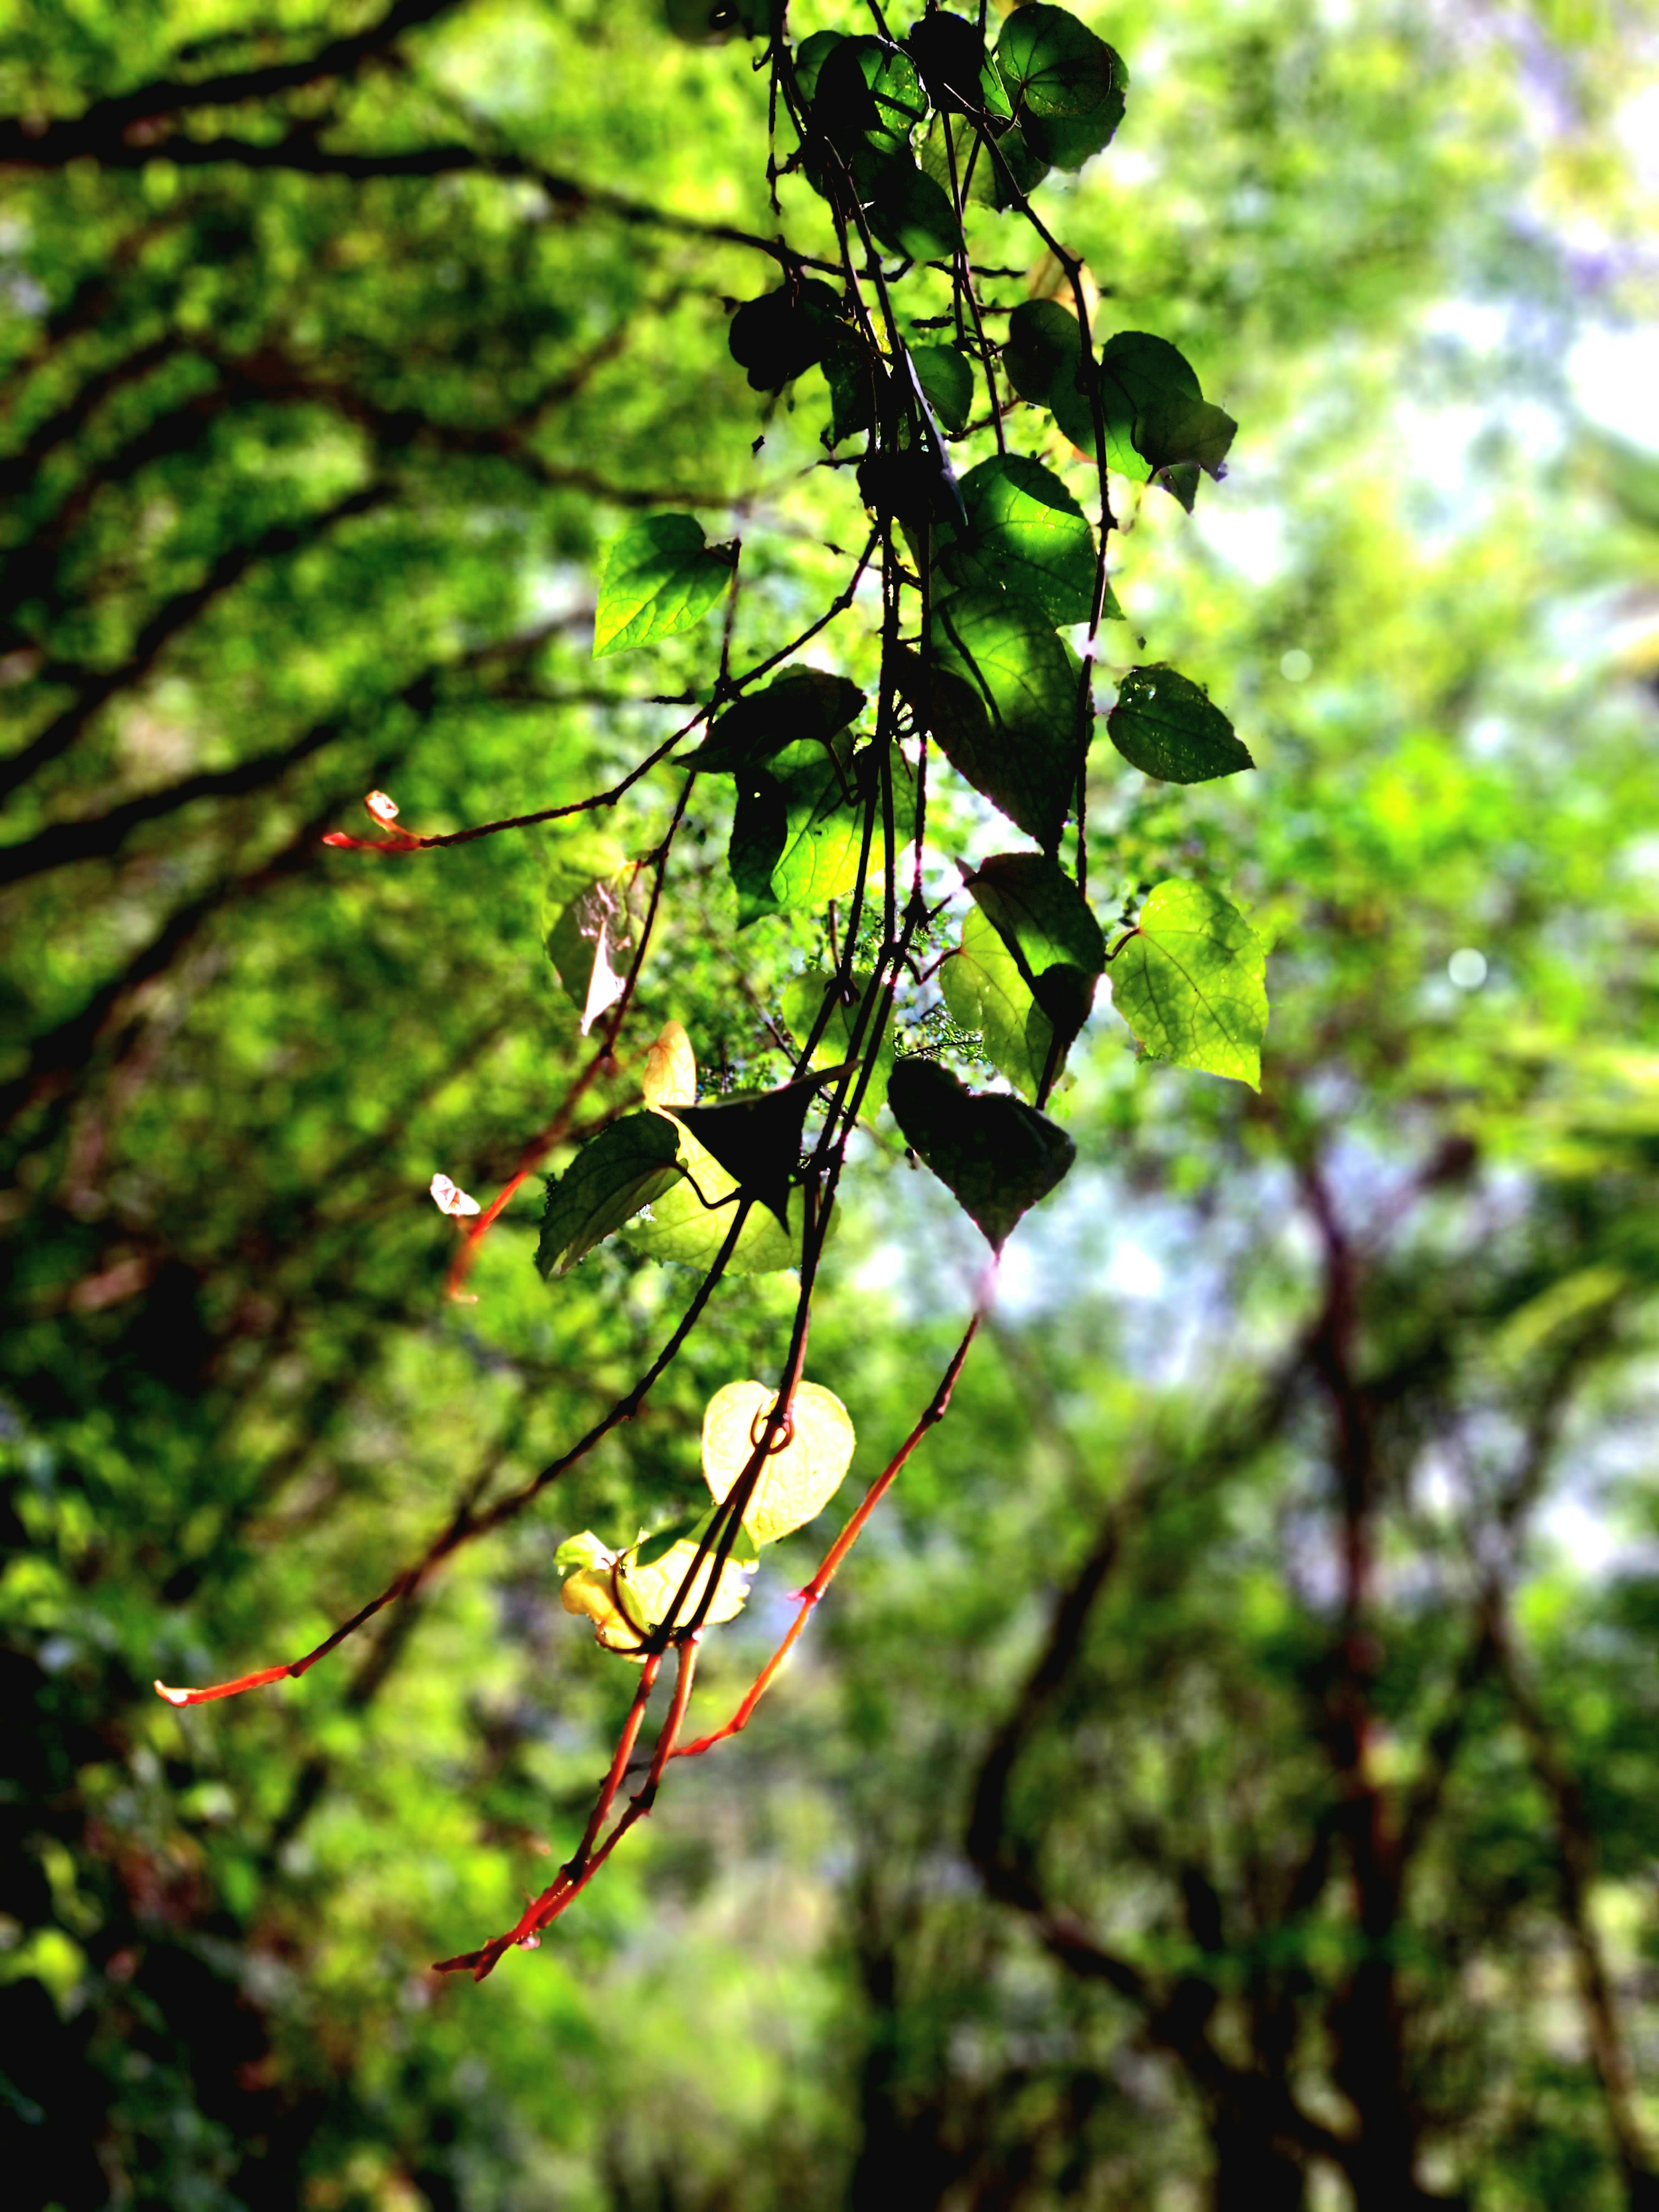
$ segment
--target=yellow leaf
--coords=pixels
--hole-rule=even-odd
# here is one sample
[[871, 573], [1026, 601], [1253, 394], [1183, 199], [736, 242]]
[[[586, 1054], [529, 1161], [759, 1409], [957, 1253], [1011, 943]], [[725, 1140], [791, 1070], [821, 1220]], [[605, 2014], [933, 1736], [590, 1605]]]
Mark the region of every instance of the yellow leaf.
[[655, 1109], [695, 1104], [696, 1093], [696, 1066], [688, 1034], [680, 1022], [670, 1020], [649, 1049], [641, 1085], [647, 1106]]
[[[696, 1558], [696, 1544], [683, 1540], [650, 1566], [640, 1567], [633, 1552], [623, 1556], [614, 1567], [584, 1568], [570, 1574], [562, 1586], [562, 1600], [566, 1611], [593, 1620], [596, 1639], [602, 1647], [639, 1661], [645, 1637], [666, 1614]], [[727, 1561], [704, 1621], [708, 1626], [729, 1620], [740, 1611], [748, 1596], [753, 1568]], [[708, 1584], [712, 1558], [706, 1559], [679, 1611], [680, 1620], [690, 1619]]]
[[[805, 1382], [798, 1387], [792, 1408], [788, 1442], [769, 1458], [744, 1514], [743, 1522], [757, 1546], [773, 1542], [815, 1518], [839, 1487], [856, 1448], [853, 1425], [842, 1402], [829, 1389]], [[716, 1393], [705, 1411], [702, 1440], [703, 1473], [717, 1501], [724, 1498], [750, 1460], [777, 1395], [767, 1386], [754, 1381], [729, 1383]]]

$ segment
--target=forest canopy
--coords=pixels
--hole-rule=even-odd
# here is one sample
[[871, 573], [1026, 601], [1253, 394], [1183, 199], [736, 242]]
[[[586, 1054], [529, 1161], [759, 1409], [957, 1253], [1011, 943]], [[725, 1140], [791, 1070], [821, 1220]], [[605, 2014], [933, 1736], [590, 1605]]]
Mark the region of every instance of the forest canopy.
[[21, 1742], [0, 1821], [0, 2130], [52, 2205], [452, 2207], [1651, 2206], [1659, 2194], [1651, 1338], [1659, 1105], [1654, 989], [1659, 459], [1573, 406], [1583, 333], [1652, 313], [1651, 175], [1629, 157], [1651, 35], [1617, 9], [1177, 4], [951, 12], [514, 0], [79, 5], [0, 22], [1, 1420], [5, 1665]]

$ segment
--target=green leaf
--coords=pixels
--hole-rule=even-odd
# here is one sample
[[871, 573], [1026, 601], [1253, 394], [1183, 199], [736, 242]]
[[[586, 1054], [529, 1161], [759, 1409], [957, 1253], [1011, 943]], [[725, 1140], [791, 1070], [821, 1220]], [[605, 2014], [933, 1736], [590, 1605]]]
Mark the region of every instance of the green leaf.
[[815, 97], [819, 76], [824, 63], [836, 47], [846, 42], [847, 33], [830, 30], [821, 30], [811, 34], [800, 43], [794, 58], [797, 82], [803, 99], [810, 104]]
[[868, 199], [868, 220], [872, 234], [895, 252], [919, 263], [946, 259], [957, 252], [960, 234], [951, 203], [943, 188], [906, 153], [880, 159], [860, 179]]
[[[1231, 416], [1204, 401], [1197, 376], [1176, 348], [1148, 333], [1123, 331], [1109, 341], [1102, 355], [1102, 400], [1108, 435], [1108, 465], [1139, 480], [1191, 465], [1218, 477], [1237, 428]], [[1168, 487], [1182, 496], [1180, 480]]]
[[799, 1168], [805, 1115], [823, 1086], [823, 1078], [811, 1075], [762, 1093], [676, 1110], [678, 1122], [735, 1181], [744, 1195], [768, 1207], [787, 1233], [790, 1183]]
[[947, 1009], [960, 1029], [977, 1033], [994, 1066], [1033, 1103], [1039, 1093], [1053, 1043], [1054, 1028], [1035, 999], [1014, 957], [987, 915], [976, 908], [964, 918], [959, 948], [945, 957], [938, 974]]
[[1237, 736], [1230, 720], [1195, 684], [1172, 668], [1162, 664], [1131, 670], [1121, 683], [1117, 701], [1108, 717], [1108, 732], [1117, 750], [1132, 765], [1157, 780], [1184, 785], [1206, 781], [1255, 767], [1251, 755]]
[[1025, 1212], [1059, 1184], [1075, 1158], [1075, 1146], [1062, 1129], [1020, 1100], [970, 1091], [938, 1062], [912, 1057], [896, 1062], [890, 1085], [890, 1104], [908, 1143], [957, 1199], [998, 1251]]
[[1269, 1013], [1264, 979], [1267, 947], [1242, 915], [1218, 893], [1196, 884], [1172, 881], [1157, 885], [1141, 909], [1136, 930], [1114, 955], [1111, 971], [1113, 1002], [1146, 1051], [1152, 1056], [1260, 1086], [1260, 1050]]
[[738, 893], [739, 929], [772, 912], [823, 906], [855, 887], [865, 812], [859, 790], [860, 765], [852, 759], [850, 741], [844, 736], [830, 744], [793, 744], [775, 756], [769, 768], [747, 769], [738, 776], [738, 794], [728, 857], [730, 872]]
[[[1009, 119], [1013, 110], [995, 63], [988, 56], [979, 28], [963, 17], [941, 9], [922, 16], [913, 27], [904, 42], [935, 108], [957, 113], [981, 111], [993, 121]], [[963, 164], [972, 139], [965, 139], [957, 161]]]
[[[685, 1131], [678, 1153], [684, 1176], [650, 1205], [648, 1216], [635, 1218], [622, 1232], [624, 1242], [659, 1261], [686, 1266], [705, 1273], [719, 1253], [732, 1225], [738, 1188], [737, 1180]], [[757, 1274], [800, 1267], [803, 1206], [798, 1190], [789, 1194], [789, 1226], [787, 1233], [764, 1206], [751, 1206], [726, 1265], [732, 1275]], [[831, 1215], [832, 1235], [839, 1218], [839, 1210]]]
[[586, 884], [563, 906], [544, 939], [545, 949], [562, 988], [580, 1014], [580, 1033], [586, 1036], [594, 1022], [617, 1000], [625, 987], [625, 976], [650, 902], [651, 876], [645, 866], [631, 865]]
[[969, 890], [1004, 942], [1032, 995], [1060, 1039], [1062, 1049], [1070, 1045], [1086, 1018], [1105, 960], [1105, 946], [1099, 926], [1075, 881], [1049, 855], [1013, 853], [992, 857], [964, 881]]
[[611, 1548], [606, 1546], [590, 1530], [567, 1538], [558, 1547], [555, 1555], [555, 1567], [562, 1577], [574, 1570], [595, 1569], [608, 1566], [614, 1555]]
[[679, 1179], [678, 1132], [663, 1116], [649, 1111], [629, 1115], [606, 1127], [584, 1145], [564, 1175], [549, 1184], [535, 1263], [544, 1279], [567, 1273], [586, 1252], [665, 1192]]
[[[934, 607], [934, 657], [928, 705], [932, 730], [951, 765], [1022, 829], [1048, 847], [1056, 842], [1069, 807], [1078, 759], [1078, 685], [1073, 661], [1041, 605], [1009, 593], [975, 587], [952, 593]], [[911, 656], [901, 666], [900, 679], [920, 708], [921, 664]]]
[[751, 389], [775, 392], [846, 343], [848, 332], [840, 315], [840, 297], [828, 286], [815, 279], [798, 278], [739, 307], [732, 319], [727, 343], [733, 359], [746, 370]]
[[911, 356], [921, 388], [943, 428], [954, 434], [964, 430], [971, 410], [974, 386], [973, 366], [964, 355], [951, 345], [912, 348]]
[[855, 719], [866, 703], [866, 693], [847, 679], [811, 667], [791, 668], [763, 690], [742, 697], [714, 722], [704, 744], [682, 763], [705, 774], [739, 774], [764, 765], [788, 745], [807, 742], [827, 743]]
[[640, 647], [687, 630], [704, 617], [727, 590], [736, 565], [736, 553], [728, 547], [707, 547], [702, 526], [690, 515], [667, 514], [647, 517], [623, 533], [610, 547], [600, 578], [595, 620], [594, 659]]
[[[814, 1068], [840, 1066], [852, 1056], [852, 1029], [870, 981], [869, 974], [854, 974], [849, 1000], [834, 997], [822, 1036], [812, 1052], [811, 1064]], [[835, 992], [836, 978], [819, 970], [810, 970], [787, 985], [782, 1000], [783, 1019], [792, 1037], [800, 1045], [810, 1036], [826, 995]], [[894, 1054], [892, 1024], [887, 1022], [865, 1092], [862, 1113], [872, 1119], [884, 1103]], [[869, 1029], [866, 1024], [861, 1045], [867, 1048]]]
[[[1012, 454], [992, 456], [967, 473], [960, 487], [969, 527], [965, 537], [951, 532], [939, 556], [941, 572], [958, 586], [979, 586], [1011, 592], [1038, 604], [1054, 624], [1087, 621], [1091, 611], [1096, 560], [1095, 535], [1079, 505], [1057, 477], [1034, 459]], [[1109, 589], [1107, 608], [1115, 619], [1119, 612]]]
[[1002, 360], [1015, 390], [1025, 400], [1048, 408], [1062, 432], [1073, 445], [1092, 454], [1096, 437], [1090, 404], [1081, 382], [1083, 354], [1077, 318], [1055, 300], [1023, 301], [1012, 313]]
[[1109, 143], [1124, 112], [1127, 73], [1119, 56], [1066, 10], [1035, 1], [1014, 12], [1004, 25], [995, 52], [998, 67], [1031, 151], [1044, 161], [1074, 169]]
[[908, 151], [910, 131], [925, 118], [928, 106], [915, 64], [902, 50], [874, 36], [845, 38], [824, 56], [817, 75], [810, 120], [857, 168], [862, 159], [896, 155]]

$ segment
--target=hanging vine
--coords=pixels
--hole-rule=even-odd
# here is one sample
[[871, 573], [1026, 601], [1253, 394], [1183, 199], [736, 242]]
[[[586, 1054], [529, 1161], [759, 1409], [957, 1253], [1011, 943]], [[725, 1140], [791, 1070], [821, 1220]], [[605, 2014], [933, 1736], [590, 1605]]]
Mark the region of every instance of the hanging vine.
[[[333, 845], [402, 857], [617, 805], [656, 771], [681, 776], [663, 834], [643, 856], [587, 884], [559, 913], [548, 948], [592, 1048], [550, 1121], [526, 1141], [515, 1174], [486, 1208], [438, 1176], [432, 1195], [463, 1226], [452, 1292], [513, 1194], [570, 1134], [583, 1096], [616, 1068], [680, 836], [699, 782], [730, 794], [729, 866], [740, 930], [780, 912], [823, 915], [830, 958], [789, 985], [781, 1012], [790, 1079], [754, 1095], [701, 1094], [693, 1042], [677, 1022], [634, 1054], [642, 1102], [594, 1133], [548, 1188], [536, 1264], [554, 1282], [606, 1237], [697, 1271], [696, 1288], [654, 1360], [587, 1432], [527, 1482], [487, 1505], [469, 1496], [419, 1557], [311, 1652], [230, 1681], [160, 1694], [188, 1706], [301, 1675], [385, 1607], [410, 1596], [454, 1550], [514, 1519], [644, 1404], [729, 1274], [793, 1269], [799, 1278], [786, 1355], [774, 1381], [729, 1382], [708, 1405], [702, 1440], [709, 1508], [621, 1547], [584, 1532], [559, 1549], [565, 1606], [640, 1673], [637, 1692], [578, 1848], [514, 1926], [441, 1966], [484, 1978], [512, 1945], [533, 1946], [650, 1808], [672, 1758], [702, 1754], [744, 1726], [882, 1496], [950, 1404], [1008, 1236], [1073, 1166], [1074, 1145], [1048, 1109], [1109, 967], [1115, 1008], [1148, 1054], [1255, 1084], [1266, 1019], [1265, 948], [1243, 915], [1205, 884], [1146, 885], [1109, 933], [1091, 908], [1087, 783], [1103, 630], [1121, 618], [1109, 580], [1114, 485], [1159, 488], [1190, 512], [1204, 474], [1218, 479], [1236, 428], [1174, 346], [1146, 331], [1099, 337], [1095, 283], [1031, 201], [1050, 169], [1074, 170], [1109, 144], [1124, 115], [1128, 73], [1114, 49], [1059, 6], [1019, 6], [988, 45], [986, 23], [931, 7], [899, 38], [871, 0], [872, 29], [791, 37], [782, 4], [674, 0], [670, 16], [683, 36], [756, 38], [769, 84], [767, 177], [777, 236], [726, 233], [772, 258], [777, 281], [732, 315], [730, 350], [768, 409], [816, 368], [829, 395], [825, 465], [854, 465], [869, 533], [841, 589], [795, 635], [745, 669], [732, 665], [743, 542], [712, 543], [691, 514], [648, 513], [611, 544], [599, 584], [594, 657], [642, 651], [721, 615], [720, 672], [693, 714], [610, 788], [571, 803], [434, 836], [404, 830], [390, 798], [368, 795], [381, 836], [331, 836]], [[805, 1587], [787, 1636], [725, 1724], [683, 1742], [700, 1638], [744, 1606], [762, 1548], [814, 1518], [844, 1480], [855, 1442], [845, 1408], [805, 1373], [815, 1291], [855, 1127], [883, 1114], [982, 1232], [992, 1254], [974, 1314], [933, 1394]], [[1252, 765], [1225, 714], [1182, 674], [1158, 665], [1121, 673], [1103, 730], [1132, 768], [1166, 783], [1193, 784]], [[946, 907], [928, 817], [943, 781], [1029, 841], [962, 871], [970, 902], [954, 944], [925, 966]], [[1007, 302], [972, 244], [999, 220], [1030, 233], [1042, 258], [1025, 297]], [[779, 182], [796, 176], [829, 210], [834, 254], [799, 252], [783, 234]], [[939, 1056], [940, 1017], [977, 1046], [1006, 1088], [972, 1087]], [[665, 1659], [673, 1684], [644, 1778], [617, 1808]], [[1088, 470], [1086, 505], [1060, 474], [1071, 457]], [[875, 668], [873, 690], [830, 665]]]

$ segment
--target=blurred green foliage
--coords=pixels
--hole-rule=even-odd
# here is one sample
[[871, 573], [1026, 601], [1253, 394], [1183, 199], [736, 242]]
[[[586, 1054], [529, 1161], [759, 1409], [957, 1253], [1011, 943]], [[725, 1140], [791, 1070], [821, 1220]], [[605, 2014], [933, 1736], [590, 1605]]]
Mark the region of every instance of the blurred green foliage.
[[[15, 1747], [0, 1813], [1, 2129], [40, 2203], [142, 2207], [1477, 2206], [1652, 2203], [1659, 1765], [1648, 1414], [1659, 1254], [1652, 462], [1573, 428], [1565, 359], [1583, 317], [1650, 305], [1612, 125], [1640, 58], [1632, 26], [1595, 6], [1124, 4], [1097, 26], [1128, 62], [1129, 111], [1101, 160], [1043, 188], [1115, 319], [1175, 343], [1245, 431], [1194, 516], [1149, 489], [1116, 587], [1123, 663], [1171, 660], [1224, 699], [1260, 769], [1173, 794], [1101, 746], [1090, 794], [1102, 926], [1174, 872], [1215, 886], [1268, 942], [1273, 1005], [1260, 1096], [1136, 1062], [1103, 1002], [1054, 1109], [1079, 1149], [1065, 1192], [1017, 1234], [997, 1323], [752, 1727], [686, 1764], [655, 1814], [539, 1951], [477, 1990], [423, 1970], [507, 1918], [575, 1839], [632, 1685], [558, 1605], [560, 1541], [701, 1510], [698, 1425], [721, 1384], [775, 1364], [790, 1279], [725, 1286], [647, 1415], [623, 1426], [537, 1512], [307, 1679], [179, 1715], [148, 1685], [204, 1679], [301, 1650], [386, 1579], [475, 1486], [531, 1475], [635, 1379], [693, 1279], [622, 1240], [545, 1285], [532, 1266], [538, 1185], [483, 1249], [473, 1305], [445, 1303], [453, 1233], [425, 1188], [435, 1170], [484, 1192], [556, 1111], [577, 1062], [579, 1011], [541, 948], [574, 884], [651, 848], [673, 800], [649, 780], [599, 830], [533, 833], [381, 862], [317, 842], [389, 787], [421, 831], [574, 798], [616, 779], [707, 689], [714, 627], [663, 640], [647, 660], [591, 659], [599, 551], [643, 507], [745, 537], [738, 646], [786, 635], [845, 582], [866, 521], [850, 469], [812, 468], [828, 398], [815, 368], [779, 400], [752, 391], [726, 345], [762, 258], [707, 226], [765, 233], [765, 90], [743, 42], [674, 40], [646, 6], [478, 0], [396, 11], [404, 27], [354, 70], [186, 112], [178, 137], [143, 100], [82, 146], [53, 121], [180, 74], [262, 70], [368, 20], [353, 9], [96, 1], [5, 18], [3, 1664]], [[826, 1266], [808, 1370], [850, 1409], [866, 1478], [933, 1389], [982, 1258], [884, 1114]], [[769, 915], [737, 936], [730, 791], [702, 778], [640, 994], [638, 1048], [670, 1018], [714, 1089], [778, 1079], [769, 1023], [827, 950], [821, 916]], [[696, 1724], [723, 1718], [786, 1620], [806, 1535], [712, 1640]], [[936, 798], [947, 848], [977, 861], [986, 817], [962, 786]], [[637, 1060], [593, 1094], [594, 1119], [638, 1101]]]

